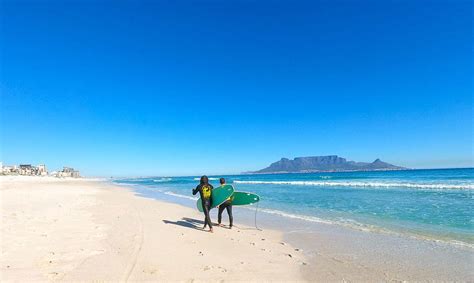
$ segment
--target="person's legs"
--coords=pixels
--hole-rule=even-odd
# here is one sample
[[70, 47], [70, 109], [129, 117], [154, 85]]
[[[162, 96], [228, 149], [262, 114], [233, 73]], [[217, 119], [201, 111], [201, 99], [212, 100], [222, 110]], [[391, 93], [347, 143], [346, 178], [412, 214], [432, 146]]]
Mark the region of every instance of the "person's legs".
[[224, 211], [225, 207], [225, 205], [223, 204], [219, 206], [218, 213], [218, 222], [219, 226], [221, 224], [222, 216], [222, 212]]
[[228, 205], [226, 208], [229, 218], [229, 223], [230, 223], [229, 227], [232, 228], [233, 224], [232, 206], [233, 205]]
[[203, 211], [204, 215], [204, 224], [203, 229], [205, 229], [207, 227], [208, 223], [208, 216], [209, 214], [208, 203], [207, 201], [203, 201], [202, 204]]
[[203, 207], [204, 217], [204, 225], [203, 229], [204, 229], [206, 228], [208, 223], [207, 222], [207, 217], [206, 208]]
[[213, 230], [212, 225], [212, 224], [209, 213], [210, 209], [210, 203], [208, 202], [207, 201], [203, 207], [204, 212], [205, 216], [205, 224], [204, 228], [207, 226], [205, 225], [209, 225], [209, 227], [211, 231]]

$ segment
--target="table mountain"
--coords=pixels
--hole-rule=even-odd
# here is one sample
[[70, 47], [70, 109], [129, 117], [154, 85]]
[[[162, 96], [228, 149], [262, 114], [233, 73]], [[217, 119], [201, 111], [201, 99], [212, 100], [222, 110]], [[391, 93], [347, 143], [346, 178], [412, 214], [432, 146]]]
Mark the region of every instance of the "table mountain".
[[293, 160], [285, 158], [273, 163], [269, 167], [253, 172], [254, 173], [266, 173], [289, 172], [293, 173], [300, 172], [317, 172], [340, 171], [364, 171], [387, 170], [401, 170], [406, 168], [390, 164], [377, 159], [371, 163], [365, 162], [348, 161], [344, 158], [334, 155], [327, 156], [301, 157], [294, 158]]

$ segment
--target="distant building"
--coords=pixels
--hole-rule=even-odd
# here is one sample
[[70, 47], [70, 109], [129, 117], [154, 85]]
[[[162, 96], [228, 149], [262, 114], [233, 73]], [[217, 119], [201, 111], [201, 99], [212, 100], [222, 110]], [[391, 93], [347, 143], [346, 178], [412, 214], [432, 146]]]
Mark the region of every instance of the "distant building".
[[19, 167], [19, 174], [22, 175], [33, 175], [33, 170], [34, 172], [33, 166], [30, 164], [20, 164]]
[[38, 168], [38, 175], [44, 176], [48, 175], [48, 172], [46, 166], [43, 164], [39, 164], [37, 168]]
[[48, 176], [48, 175], [56, 177], [65, 177], [80, 178], [80, 172], [70, 167], [65, 167], [60, 171], [54, 171], [49, 174], [47, 168], [45, 164], [40, 164], [37, 166], [33, 166], [30, 164], [22, 164], [18, 166], [17, 165], [9, 166], [4, 166], [2, 162], [0, 162], [0, 175], [14, 175], [37, 176]]
[[75, 170], [73, 169], [75, 168], [67, 167], [63, 167], [63, 170], [58, 172], [57, 175], [59, 177], [66, 177], [79, 178], [80, 176], [80, 175], [79, 171]]
[[2, 170], [1, 173], [5, 175], [7, 175], [18, 174], [17, 167], [18, 166], [2, 166]]

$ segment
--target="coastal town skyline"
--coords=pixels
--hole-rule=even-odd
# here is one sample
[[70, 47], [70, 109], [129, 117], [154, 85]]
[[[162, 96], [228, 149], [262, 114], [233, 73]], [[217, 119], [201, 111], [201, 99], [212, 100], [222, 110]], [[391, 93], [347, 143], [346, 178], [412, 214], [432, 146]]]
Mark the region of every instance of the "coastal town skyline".
[[80, 172], [71, 167], [63, 166], [61, 170], [57, 170], [49, 171], [46, 165], [42, 164], [34, 165], [25, 163], [21, 164], [9, 164], [7, 165], [0, 161], [0, 175], [11, 175], [15, 176], [16, 175], [25, 176], [56, 177], [62, 178], [66, 177], [77, 178], [81, 177]]

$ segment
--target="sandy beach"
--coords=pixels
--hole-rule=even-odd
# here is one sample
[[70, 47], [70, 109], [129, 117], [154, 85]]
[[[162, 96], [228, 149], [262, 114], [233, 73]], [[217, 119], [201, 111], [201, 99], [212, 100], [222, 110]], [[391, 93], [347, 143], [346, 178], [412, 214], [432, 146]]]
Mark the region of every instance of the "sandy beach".
[[[244, 211], [237, 210], [239, 221], [233, 230], [216, 226], [214, 234], [201, 230], [203, 216], [197, 210], [181, 205], [143, 197], [138, 195], [128, 187], [123, 187], [103, 180], [83, 179], [61, 179], [49, 177], [29, 177], [5, 176], [1, 179], [1, 281], [223, 281], [303, 281], [334, 282], [349, 281], [353, 282], [450, 281], [469, 282], [474, 278], [472, 250], [433, 242], [388, 235], [352, 230], [332, 225], [318, 224], [314, 227], [276, 217], [266, 220], [263, 231], [241, 224], [244, 220]], [[279, 228], [286, 227], [285, 233]]]
[[1, 281], [152, 281], [156, 280], [187, 281], [218, 281], [223, 280], [266, 281], [270, 280], [287, 281], [303, 280], [301, 269], [306, 264], [304, 256], [292, 246], [283, 242], [281, 233], [269, 230], [261, 231], [241, 228], [237, 229], [216, 228], [213, 234], [198, 229], [202, 224], [202, 215], [195, 210], [177, 205], [138, 197], [128, 190], [103, 182], [84, 179], [58, 179], [46, 177], [1, 177], [1, 209], [2, 213], [1, 236]]

